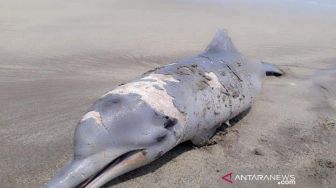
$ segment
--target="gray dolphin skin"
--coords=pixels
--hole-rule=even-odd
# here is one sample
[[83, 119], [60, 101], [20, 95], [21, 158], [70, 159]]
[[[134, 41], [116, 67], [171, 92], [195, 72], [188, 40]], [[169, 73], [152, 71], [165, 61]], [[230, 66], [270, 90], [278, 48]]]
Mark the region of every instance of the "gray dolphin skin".
[[220, 125], [238, 115], [250, 107], [254, 98], [261, 89], [263, 78], [267, 75], [273, 75], [278, 76], [282, 75], [282, 71], [273, 65], [257, 61], [251, 61], [242, 56], [237, 50], [224, 30], [219, 30], [205, 51], [199, 55], [189, 58], [146, 72], [140, 77], [130, 82], [119, 86], [104, 95], [96, 101], [80, 121], [75, 131], [74, 138], [74, 155], [72, 160], [46, 184], [46, 188], [100, 187], [115, 178], [125, 173], [154, 161], [179, 144], [189, 140], [195, 145], [200, 146], [206, 144]]

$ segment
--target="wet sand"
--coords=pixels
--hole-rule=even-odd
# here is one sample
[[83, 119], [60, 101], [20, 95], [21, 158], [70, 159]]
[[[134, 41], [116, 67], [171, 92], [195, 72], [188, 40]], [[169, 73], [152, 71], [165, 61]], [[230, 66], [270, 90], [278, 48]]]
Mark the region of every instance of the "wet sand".
[[[247, 1], [189, 1], [158, 1], [142, 0], [134, 2], [130, 1], [46, 1], [38, 0], [30, 2], [6, 1], [0, 0], [0, 178], [0, 187], [42, 187], [49, 178], [72, 157], [72, 136], [77, 122], [93, 102], [106, 92], [116, 86], [152, 68], [173, 62], [177, 59], [199, 53], [204, 49], [218, 28], [226, 28], [239, 50], [251, 59], [260, 59], [277, 65], [285, 71], [286, 75], [280, 78], [267, 78], [260, 94], [249, 112], [231, 127], [220, 129], [208, 146], [197, 148], [188, 143], [179, 146], [151, 164], [122, 176], [111, 182], [106, 186], [125, 187], [224, 187], [229, 185], [220, 178], [230, 171], [236, 174], [295, 174], [296, 184], [292, 187], [336, 187], [336, 133], [335, 129], [336, 115], [336, 22], [335, 5], [330, 1], [308, 1], [301, 0], [294, 2], [288, 0], [271, 2], [259, 0], [252, 4]], [[257, 182], [234, 182], [231, 187], [274, 187], [279, 186], [274, 182]]]

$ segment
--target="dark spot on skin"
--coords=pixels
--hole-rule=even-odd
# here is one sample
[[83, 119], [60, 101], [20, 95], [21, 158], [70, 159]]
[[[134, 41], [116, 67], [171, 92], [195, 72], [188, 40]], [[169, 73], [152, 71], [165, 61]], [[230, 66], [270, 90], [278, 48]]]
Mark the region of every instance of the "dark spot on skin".
[[190, 75], [194, 72], [191, 70], [192, 69], [186, 66], [181, 66], [183, 67], [178, 67], [176, 73], [182, 75]]
[[233, 91], [232, 93], [232, 97], [235, 98], [239, 97], [239, 92], [237, 91]]
[[211, 62], [212, 62], [211, 58], [207, 56], [203, 55], [201, 55], [199, 56], [205, 58]]
[[229, 93], [226, 91], [221, 91], [221, 94], [223, 94], [227, 96], [229, 96]]
[[205, 80], [200, 80], [200, 81], [196, 83], [197, 87], [199, 90], [203, 90], [209, 86], [209, 83]]
[[226, 75], [224, 71], [222, 72], [220, 72], [220, 74], [221, 76], [225, 76]]
[[125, 85], [125, 83], [122, 83], [117, 86], [120, 86]]
[[159, 142], [163, 141], [166, 137], [166, 135], [164, 135], [156, 138], [157, 142]]
[[165, 116], [164, 128], [165, 127], [167, 129], [173, 127], [175, 124], [176, 126], [177, 120], [178, 119], [167, 117], [169, 116]]
[[220, 113], [215, 111], [214, 114], [215, 115], [219, 115]]
[[319, 87], [323, 89], [324, 90], [328, 91], [328, 89], [324, 86], [320, 84]]
[[147, 155], [147, 151], [143, 150], [142, 153], [142, 155], [146, 156]]
[[211, 81], [213, 79], [211, 77], [206, 75], [206, 74], [203, 73], [205, 72], [199, 72], [198, 74], [207, 81]]
[[119, 98], [115, 98], [110, 101], [115, 104], [120, 102], [120, 99]]
[[159, 90], [164, 90], [164, 89], [157, 85], [154, 85], [153, 87]]

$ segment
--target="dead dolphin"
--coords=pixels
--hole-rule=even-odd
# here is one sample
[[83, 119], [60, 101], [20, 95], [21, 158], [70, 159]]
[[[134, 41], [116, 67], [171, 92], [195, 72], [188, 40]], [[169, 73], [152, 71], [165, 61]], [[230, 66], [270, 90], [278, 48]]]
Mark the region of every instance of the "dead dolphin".
[[141, 77], [130, 82], [119, 86], [102, 96], [89, 110], [80, 121], [75, 131], [74, 144], [74, 158], [45, 185], [49, 188], [88, 187], [100, 187], [118, 176], [156, 160], [165, 153], [182, 142], [190, 140], [196, 145], [204, 145], [214, 133], [221, 123], [231, 119], [247, 109], [251, 106], [253, 99], [261, 88], [262, 82], [265, 75], [282, 75], [281, 71], [273, 65], [263, 63], [259, 61], [250, 61], [243, 57], [236, 49], [225, 31], [219, 30], [205, 51], [199, 55], [170, 64], [144, 73]]

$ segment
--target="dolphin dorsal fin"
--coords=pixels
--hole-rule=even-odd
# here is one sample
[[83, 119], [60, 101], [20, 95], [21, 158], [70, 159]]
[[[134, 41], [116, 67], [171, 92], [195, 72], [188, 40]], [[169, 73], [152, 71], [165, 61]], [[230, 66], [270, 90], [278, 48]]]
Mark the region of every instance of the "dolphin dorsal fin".
[[204, 54], [214, 53], [233, 52], [238, 52], [227, 33], [224, 29], [219, 29], [216, 33], [214, 37], [204, 52]]

